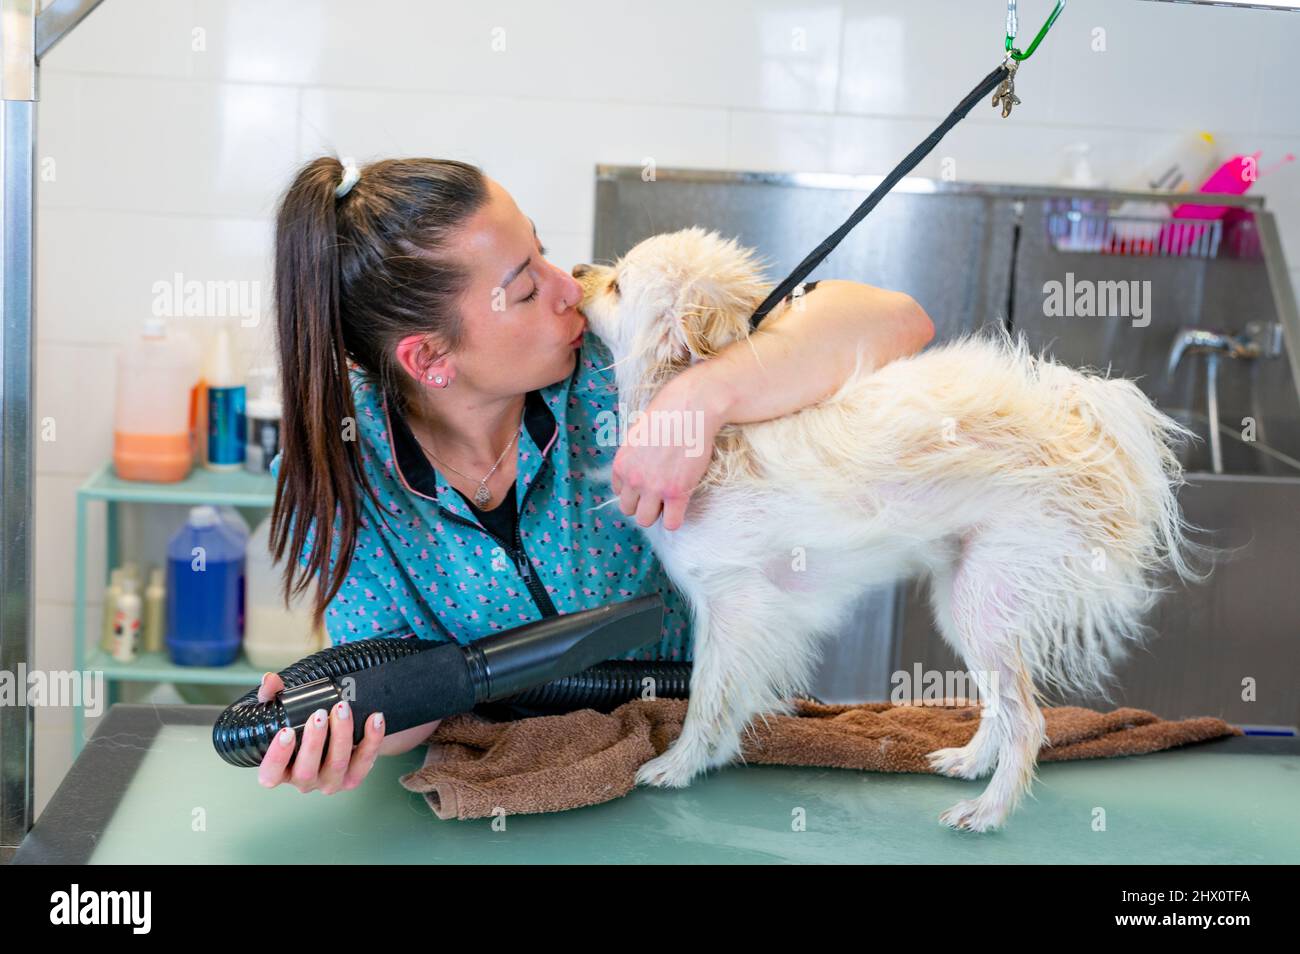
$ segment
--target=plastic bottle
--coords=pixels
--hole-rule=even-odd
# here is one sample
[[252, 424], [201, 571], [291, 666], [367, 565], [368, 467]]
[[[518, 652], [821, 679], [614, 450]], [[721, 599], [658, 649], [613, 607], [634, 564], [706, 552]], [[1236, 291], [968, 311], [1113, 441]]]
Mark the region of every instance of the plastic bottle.
[[[1131, 191], [1164, 190], [1189, 193], [1196, 191], [1219, 163], [1218, 149], [1213, 134], [1203, 131], [1186, 135], [1136, 174], [1122, 181], [1119, 189]], [[1166, 219], [1171, 217], [1172, 208], [1169, 203], [1126, 200], [1113, 211], [1112, 216], [1120, 220], [1112, 224], [1113, 237], [1120, 251], [1147, 250], [1155, 246]]]
[[[226, 505], [217, 508], [219, 516], [222, 522], [237, 535], [246, 549], [251, 532], [248, 522], [236, 507]], [[238, 616], [239, 630], [242, 634], [245, 628], [245, 591], [241, 588]]]
[[141, 339], [118, 354], [115, 398], [113, 462], [117, 477], [128, 480], [175, 482], [187, 476], [193, 465], [192, 443], [194, 392], [198, 378], [198, 354], [192, 340], [182, 337], [168, 337], [162, 318], [146, 319]]
[[194, 433], [194, 461], [196, 466], [207, 468], [208, 439], [208, 399], [207, 370], [201, 364], [201, 370], [194, 396], [193, 418], [195, 422]]
[[116, 568], [110, 571], [110, 581], [105, 591], [103, 606], [103, 617], [100, 647], [107, 654], [113, 654], [115, 642], [114, 637], [115, 618], [122, 589], [123, 568]]
[[271, 462], [279, 451], [282, 408], [281, 400], [273, 378], [264, 372], [261, 386], [256, 397], [249, 400], [247, 408], [247, 441], [245, 455], [245, 468], [253, 473], [269, 474]]
[[188, 521], [172, 538], [167, 548], [166, 613], [166, 645], [172, 661], [177, 665], [214, 666], [228, 665], [238, 657], [242, 638], [240, 622], [245, 575], [245, 540], [222, 519], [215, 507], [199, 506], [191, 509]]
[[133, 578], [127, 577], [122, 580], [122, 591], [117, 604], [117, 610], [115, 614], [113, 658], [119, 662], [130, 663], [136, 659], [139, 645], [142, 606], [140, 598], [136, 591], [137, 581]]
[[162, 652], [164, 648], [165, 601], [164, 569], [155, 567], [151, 571], [148, 585], [145, 591], [142, 651], [148, 653]]
[[229, 471], [242, 469], [244, 461], [246, 424], [245, 420], [246, 388], [236, 360], [233, 338], [228, 328], [218, 330], [212, 349], [206, 374], [208, 440], [205, 466], [211, 470]]
[[1080, 142], [1064, 146], [1061, 168], [1056, 179], [1057, 184], [1082, 188], [1100, 188], [1104, 183], [1096, 176], [1089, 161], [1090, 143]]
[[324, 647], [327, 643], [323, 629], [312, 625], [310, 607], [314, 594], [312, 586], [291, 600], [287, 609], [282, 598], [280, 583], [283, 565], [277, 566], [270, 551], [270, 519], [266, 518], [254, 531], [249, 540], [247, 556], [247, 610], [244, 650], [248, 661], [260, 669], [277, 671]]
[[1221, 161], [1215, 139], [1211, 133], [1202, 131], [1185, 135], [1139, 171], [1121, 180], [1118, 188], [1128, 191], [1165, 190], [1179, 193], [1195, 192]]
[[[1054, 214], [1049, 219], [1053, 244], [1060, 251], [1093, 251], [1096, 245], [1097, 219], [1103, 219], [1109, 207], [1107, 199], [1077, 196], [1052, 200], [1051, 207]], [[1061, 166], [1055, 180], [1055, 184], [1083, 189], [1101, 188], [1105, 185], [1094, 173], [1088, 157], [1091, 147], [1085, 141], [1064, 146]]]

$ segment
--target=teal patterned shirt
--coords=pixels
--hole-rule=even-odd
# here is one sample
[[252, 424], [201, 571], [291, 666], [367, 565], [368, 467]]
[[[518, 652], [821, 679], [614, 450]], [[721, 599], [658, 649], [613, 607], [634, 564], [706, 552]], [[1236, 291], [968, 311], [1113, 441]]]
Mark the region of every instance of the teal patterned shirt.
[[617, 413], [617, 394], [608, 349], [590, 333], [582, 342], [573, 373], [564, 380], [527, 394], [519, 440], [515, 491], [518, 516], [515, 540], [501, 540], [483, 526], [461, 495], [431, 465], [379, 387], [356, 369], [351, 375], [362, 464], [382, 506], [382, 515], [364, 493], [356, 548], [343, 587], [326, 608], [325, 627], [333, 644], [364, 638], [409, 636], [465, 643], [542, 618], [660, 593], [666, 606], [660, 640], [625, 655], [626, 659], [691, 661], [689, 606], [671, 583], [633, 517], [625, 517], [614, 503], [593, 511], [614, 496], [605, 476], [619, 447], [608, 440], [610, 416]]

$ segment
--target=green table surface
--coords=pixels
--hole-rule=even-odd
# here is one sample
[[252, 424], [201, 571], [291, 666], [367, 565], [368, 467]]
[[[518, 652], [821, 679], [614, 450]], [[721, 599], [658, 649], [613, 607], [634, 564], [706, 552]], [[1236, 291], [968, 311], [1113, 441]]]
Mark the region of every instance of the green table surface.
[[[439, 821], [420, 795], [402, 789], [397, 778], [421, 764], [424, 748], [381, 759], [360, 788], [331, 796], [258, 786], [255, 770], [230, 767], [214, 753], [210, 729], [222, 709], [216, 706], [117, 705], [110, 711], [15, 856], [14, 863], [791, 863], [1300, 863], [1300, 830], [1294, 814], [1300, 799], [1300, 740], [1236, 737], [1145, 756], [1041, 765], [1034, 791], [1002, 831], [983, 835], [950, 831], [936, 820], [941, 811], [985, 785], [940, 777], [768, 766], [735, 766], [716, 772], [681, 790], [640, 789], [609, 803], [556, 814], [508, 816], [495, 830], [491, 820]], [[1105, 831], [1093, 830], [1096, 809], [1104, 809]]]

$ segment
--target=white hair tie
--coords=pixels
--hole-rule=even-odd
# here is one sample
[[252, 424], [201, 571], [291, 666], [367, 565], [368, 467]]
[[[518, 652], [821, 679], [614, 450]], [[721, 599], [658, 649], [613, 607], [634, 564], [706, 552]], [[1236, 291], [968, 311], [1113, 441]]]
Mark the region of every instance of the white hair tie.
[[341, 198], [347, 194], [359, 179], [360, 175], [360, 171], [356, 165], [350, 158], [344, 161], [344, 170], [341, 182], [336, 188], [335, 192], [336, 198]]

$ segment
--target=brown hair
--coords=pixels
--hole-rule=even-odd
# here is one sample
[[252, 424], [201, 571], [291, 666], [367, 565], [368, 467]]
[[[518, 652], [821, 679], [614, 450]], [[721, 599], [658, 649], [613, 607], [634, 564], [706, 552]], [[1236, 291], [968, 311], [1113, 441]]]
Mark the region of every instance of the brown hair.
[[[288, 549], [283, 585], [285, 599], [306, 589], [312, 578], [319, 577], [312, 613], [317, 624], [346, 577], [355, 547], [363, 492], [379, 504], [363, 469], [349, 371], [351, 361], [387, 393], [400, 393], [400, 375], [394, 366], [394, 346], [408, 334], [437, 334], [454, 350], [463, 335], [457, 301], [469, 282], [468, 269], [447, 254], [448, 237], [489, 200], [486, 180], [480, 168], [459, 161], [422, 158], [383, 160], [362, 167], [360, 178], [340, 199], [335, 196], [345, 169], [336, 157], [321, 157], [304, 164], [280, 201], [276, 217], [274, 289], [283, 398], [282, 453], [271, 525], [271, 551], [278, 562]], [[308, 534], [316, 529], [307, 553]]]

